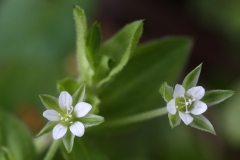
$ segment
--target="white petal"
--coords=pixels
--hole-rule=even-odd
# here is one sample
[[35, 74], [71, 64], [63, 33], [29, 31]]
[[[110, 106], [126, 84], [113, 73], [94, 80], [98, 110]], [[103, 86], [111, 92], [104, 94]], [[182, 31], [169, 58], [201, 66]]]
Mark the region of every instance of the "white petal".
[[175, 86], [174, 93], [173, 97], [176, 98], [180, 96], [185, 94], [185, 90], [182, 85], [176, 84]]
[[85, 130], [84, 125], [80, 122], [76, 121], [78, 122], [74, 122], [70, 127], [70, 131], [75, 135], [79, 137], [83, 136]]
[[195, 115], [199, 115], [203, 113], [207, 110], [207, 106], [204, 102], [200, 101], [196, 101], [192, 104], [193, 106], [193, 107], [190, 112]]
[[50, 121], [56, 121], [60, 120], [60, 117], [58, 112], [54, 110], [47, 110], [43, 112], [43, 116], [49, 120]]
[[89, 104], [85, 102], [81, 102], [79, 103], [75, 106], [74, 111], [76, 115], [76, 117], [80, 118], [81, 117], [85, 116], [92, 108], [93, 107]]
[[53, 138], [56, 140], [63, 137], [66, 133], [67, 131], [67, 127], [61, 124], [56, 125], [53, 129]]
[[183, 122], [187, 125], [188, 125], [193, 121], [193, 117], [189, 114], [187, 113], [179, 112], [179, 115]]
[[60, 94], [58, 101], [60, 108], [64, 111], [68, 110], [67, 109], [67, 107], [71, 107], [72, 105], [72, 99], [71, 95], [67, 92], [66, 91], [62, 91]]
[[205, 93], [205, 89], [203, 87], [199, 86], [195, 87], [193, 87], [189, 89], [186, 93], [186, 96], [193, 99], [194, 100], [199, 100], [203, 98], [201, 97], [203, 97]]
[[172, 99], [169, 103], [168, 101], [167, 108], [168, 112], [173, 115], [177, 114], [176, 113], [175, 99]]

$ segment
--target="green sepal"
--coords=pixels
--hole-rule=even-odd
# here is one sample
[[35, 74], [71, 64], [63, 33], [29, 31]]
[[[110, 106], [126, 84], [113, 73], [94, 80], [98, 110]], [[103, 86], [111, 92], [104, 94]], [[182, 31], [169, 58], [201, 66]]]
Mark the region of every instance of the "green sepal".
[[77, 40], [77, 56], [78, 68], [81, 74], [81, 78], [82, 80], [87, 82], [90, 87], [92, 84], [92, 79], [94, 75], [94, 71], [90, 62], [88, 58], [90, 56], [86, 55], [89, 53], [86, 50], [85, 43], [86, 43], [85, 39], [86, 39], [87, 28], [85, 15], [83, 10], [79, 7], [78, 6], [74, 6], [73, 10], [74, 18], [76, 24]]
[[169, 113], [168, 114], [169, 122], [172, 129], [180, 124], [181, 120], [179, 116], [179, 114], [175, 113], [177, 114], [173, 115]]
[[73, 99], [73, 104], [72, 105], [74, 106], [78, 103], [83, 101], [85, 94], [85, 82], [83, 82], [81, 86], [76, 90], [72, 97]]
[[71, 95], [73, 95], [76, 90], [78, 89], [79, 85], [79, 84], [76, 79], [71, 78], [67, 77], [68, 78], [65, 78], [61, 80], [60, 79], [57, 83], [57, 89], [59, 92], [66, 91]]
[[115, 75], [120, 71], [123, 69], [123, 68], [127, 63], [140, 38], [142, 34], [143, 25], [143, 21], [141, 20], [129, 24], [127, 25], [122, 29], [113, 37], [109, 40], [103, 44], [102, 51], [103, 54], [110, 58], [109, 63], [110, 71], [108, 75], [104, 75], [106, 76], [99, 82], [98, 87], [102, 85], [104, 83], [108, 81]]
[[86, 116], [79, 118], [77, 118], [77, 120], [84, 124], [85, 128], [98, 125], [104, 122], [104, 118], [98, 115], [91, 114], [87, 114]]
[[202, 101], [207, 104], [208, 107], [215, 105], [222, 102], [230, 97], [234, 94], [234, 91], [228, 90], [210, 90], [212, 91], [207, 91], [204, 96], [201, 100]]
[[0, 159], [3, 160], [16, 160], [14, 157], [13, 153], [10, 151], [11, 150], [3, 146], [1, 146], [0, 153]]
[[187, 75], [183, 81], [182, 85], [185, 89], [186, 91], [191, 88], [196, 86], [197, 83], [200, 75], [202, 64], [201, 64], [198, 66]]
[[48, 109], [52, 109], [57, 111], [61, 113], [62, 113], [62, 111], [59, 106], [58, 104], [58, 100], [57, 98], [50, 95], [43, 94], [39, 94], [39, 96], [44, 106]]
[[87, 33], [86, 40], [86, 47], [88, 54], [87, 53], [88, 59], [89, 61], [92, 66], [92, 68], [96, 69], [98, 66], [100, 62], [101, 61], [99, 61], [101, 57], [100, 56], [99, 50], [100, 50], [102, 38], [101, 31], [99, 23], [95, 22], [88, 31]]
[[159, 90], [159, 92], [162, 96], [165, 101], [168, 102], [173, 99], [173, 88], [169, 86], [168, 85], [165, 81], [161, 86]]
[[72, 132], [68, 129], [65, 135], [62, 139], [64, 145], [66, 150], [67, 150], [67, 151], [69, 154], [72, 150], [74, 142], [74, 139], [75, 135], [71, 133]]
[[191, 122], [190, 126], [204, 131], [209, 132], [215, 135], [216, 135], [215, 131], [212, 125], [208, 119], [207, 119], [202, 115], [191, 115], [194, 119], [192, 123]]
[[35, 137], [35, 138], [40, 136], [44, 134], [52, 131], [54, 127], [59, 123], [57, 122], [55, 122], [49, 121], [44, 127]]

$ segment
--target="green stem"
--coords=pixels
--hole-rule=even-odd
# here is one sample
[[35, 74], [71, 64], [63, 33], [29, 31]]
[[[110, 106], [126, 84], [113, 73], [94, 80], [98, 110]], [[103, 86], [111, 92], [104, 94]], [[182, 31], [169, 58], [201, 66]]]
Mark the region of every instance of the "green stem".
[[104, 126], [107, 127], [114, 127], [119, 126], [126, 125], [134, 123], [143, 121], [147, 120], [164, 115], [168, 113], [167, 109], [165, 108], [167, 107], [162, 107], [164, 108], [160, 108], [149, 111], [142, 113], [130, 116], [124, 117], [109, 121], [110, 122], [106, 122]]
[[53, 141], [53, 142], [50, 148], [47, 153], [47, 154], [44, 159], [45, 160], [52, 160], [57, 150], [60, 145], [61, 141], [61, 140], [62, 139], [58, 140]]

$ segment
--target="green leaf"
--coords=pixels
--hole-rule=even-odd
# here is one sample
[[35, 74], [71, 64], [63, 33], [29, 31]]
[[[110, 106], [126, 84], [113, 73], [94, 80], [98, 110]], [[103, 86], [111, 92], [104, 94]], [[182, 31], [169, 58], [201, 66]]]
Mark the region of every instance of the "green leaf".
[[172, 98], [173, 100], [173, 88], [169, 86], [168, 85], [165, 81], [161, 86], [159, 91], [163, 98], [164, 98], [165, 102], [169, 102]]
[[58, 104], [58, 99], [50, 95], [43, 94], [39, 94], [39, 96], [44, 106], [48, 109], [52, 109], [57, 111], [61, 113], [62, 111], [60, 108]]
[[170, 125], [172, 129], [178, 125], [180, 124], [181, 120], [179, 116], [179, 114], [177, 114], [173, 115], [169, 113], [168, 116]]
[[98, 67], [100, 62], [99, 60], [101, 59], [99, 51], [100, 50], [102, 38], [100, 26], [96, 21], [87, 32], [86, 41], [86, 47], [88, 54], [88, 58], [93, 68], [96, 70], [96, 67]]
[[200, 75], [202, 64], [201, 64], [198, 66], [187, 75], [183, 81], [182, 85], [185, 89], [186, 91], [191, 88], [196, 86], [197, 83]]
[[60, 93], [62, 91], [66, 91], [71, 95], [73, 95], [78, 88], [79, 87], [79, 83], [77, 82], [78, 81], [72, 78], [67, 78], [69, 77], [63, 79], [58, 81], [57, 84], [57, 89]]
[[85, 128], [98, 125], [104, 122], [104, 118], [100, 116], [92, 114], [88, 114], [85, 116], [77, 119], [84, 124]]
[[94, 74], [94, 71], [90, 63], [90, 61], [88, 58], [87, 52], [85, 48], [85, 44], [86, 28], [87, 28], [86, 24], [86, 20], [84, 12], [80, 7], [76, 6], [75, 5], [73, 9], [74, 19], [76, 24], [77, 40], [77, 57], [78, 67], [81, 74], [82, 81], [86, 81], [87, 84], [91, 86], [92, 82], [92, 78]]
[[17, 160], [33, 160], [37, 159], [32, 140], [32, 136], [22, 123], [14, 117], [8, 113], [2, 110], [0, 110], [0, 145], [5, 147], [10, 151], [13, 158]]
[[51, 122], [51, 121], [47, 123], [44, 127], [38, 134], [38, 135], [35, 136], [35, 138], [40, 136], [44, 134], [52, 131], [54, 127], [59, 123], [57, 122]]
[[194, 119], [192, 123], [191, 122], [190, 126], [204, 131], [209, 132], [215, 135], [216, 135], [215, 131], [212, 125], [208, 119], [207, 119], [202, 115], [192, 115], [192, 116]]
[[110, 58], [109, 62], [110, 72], [99, 82], [98, 86], [100, 86], [104, 83], [108, 81], [115, 75], [120, 71], [121, 71], [128, 61], [140, 38], [142, 33], [143, 26], [143, 22], [141, 21], [137, 21], [127, 25], [116, 34], [116, 35], [106, 42], [104, 44], [102, 48], [102, 53]]
[[202, 101], [207, 104], [208, 107], [215, 105], [222, 102], [227, 99], [231, 97], [234, 93], [234, 91], [228, 90], [210, 90], [212, 91], [207, 91], [204, 96], [201, 100]]
[[66, 150], [67, 150], [67, 151], [69, 154], [72, 150], [74, 143], [74, 139], [75, 135], [70, 132], [72, 131], [68, 130], [64, 137], [62, 139], [64, 145]]
[[[1, 160], [4, 160], [5, 158], [4, 154], [5, 154], [7, 158], [5, 159], [8, 160], [15, 160], [15, 159], [11, 151], [7, 148], [2, 146], [0, 150], [0, 156]], [[2, 154], [1, 152], [2, 149]]]
[[100, 92], [99, 97], [101, 101], [100, 107], [101, 109], [101, 115], [106, 119], [109, 117], [114, 118], [122, 116], [130, 115], [147, 111], [160, 107], [164, 105], [159, 94], [159, 82], [167, 81], [172, 84], [176, 82], [180, 75], [182, 70], [185, 65], [187, 58], [191, 49], [192, 43], [191, 39], [182, 37], [169, 37], [146, 43], [142, 45], [136, 49], [132, 57], [128, 63], [119, 74], [115, 77], [114, 81], [111, 81], [105, 89]]
[[73, 99], [73, 106], [75, 106], [78, 102], [82, 102], [84, 98], [85, 94], [85, 81], [75, 92], [72, 97]]

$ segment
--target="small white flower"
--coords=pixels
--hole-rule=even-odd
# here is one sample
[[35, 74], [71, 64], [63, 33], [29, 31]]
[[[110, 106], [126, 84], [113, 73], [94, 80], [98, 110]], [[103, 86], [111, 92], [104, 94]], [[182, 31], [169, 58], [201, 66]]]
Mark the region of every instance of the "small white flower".
[[57, 112], [56, 110], [50, 109], [47, 110], [43, 112], [43, 116], [49, 120], [50, 121], [58, 122], [58, 123], [53, 129], [53, 138], [56, 140], [62, 138], [66, 133], [69, 128], [73, 135], [75, 135], [79, 137], [83, 136], [85, 129], [84, 125], [75, 118], [77, 118], [84, 117], [92, 108], [93, 107], [89, 104], [84, 102], [81, 102], [77, 103], [75, 107], [72, 106], [72, 97], [68, 92], [64, 91], [60, 94], [58, 101], [59, 106], [62, 112]]
[[178, 112], [179, 115], [183, 122], [187, 125], [189, 125], [193, 120], [193, 116], [192, 118], [191, 114], [195, 115], [199, 115], [203, 113], [207, 110], [207, 106], [204, 102], [200, 101], [203, 97], [205, 93], [205, 89], [203, 87], [199, 86], [193, 87], [186, 91], [185, 90], [182, 85], [177, 84], [174, 89], [173, 98], [173, 99], [168, 102], [167, 105], [167, 109], [170, 114], [174, 115]]

